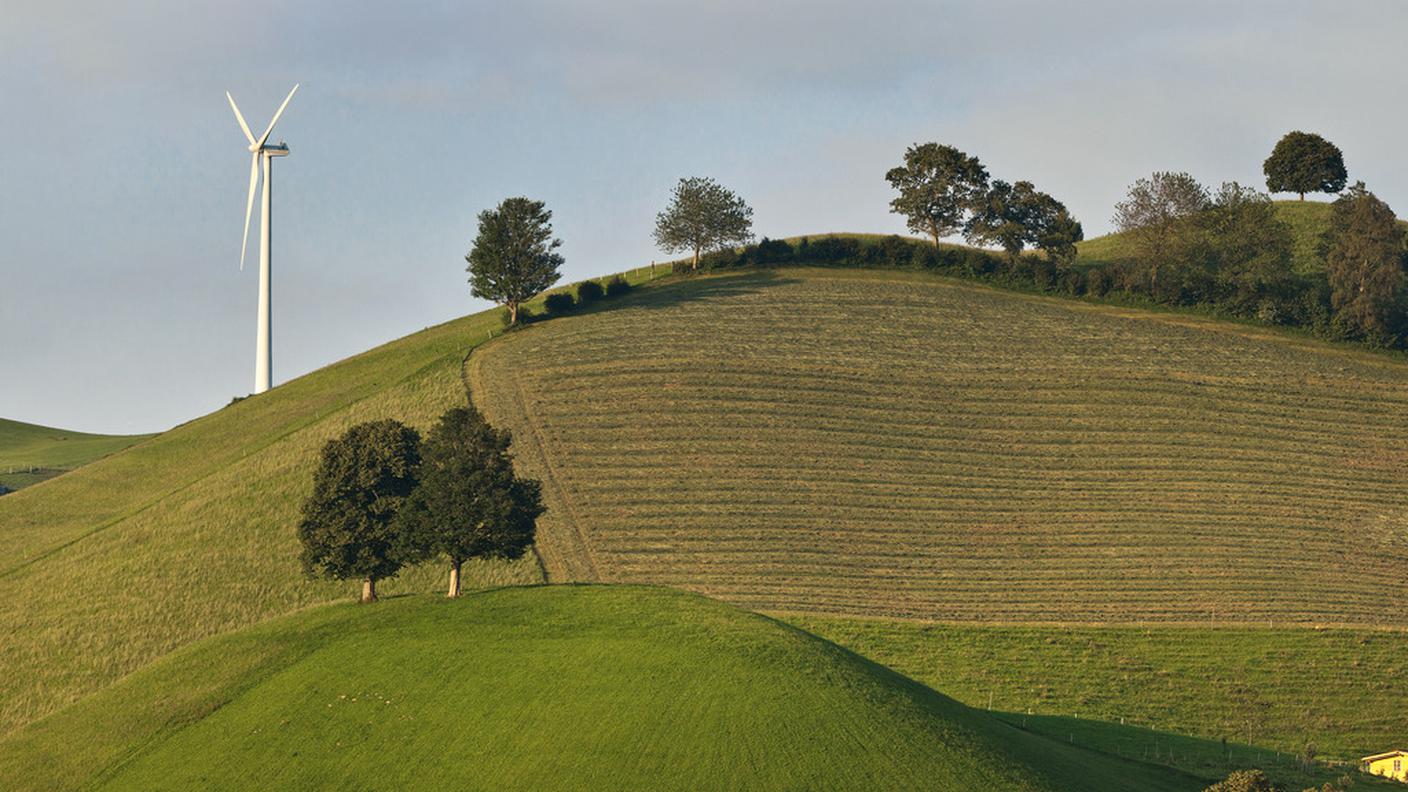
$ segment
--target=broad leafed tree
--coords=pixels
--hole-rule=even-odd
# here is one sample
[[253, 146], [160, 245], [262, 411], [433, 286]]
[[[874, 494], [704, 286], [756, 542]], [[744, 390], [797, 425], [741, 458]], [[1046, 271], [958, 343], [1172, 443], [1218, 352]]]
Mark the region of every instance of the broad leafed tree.
[[1213, 197], [1210, 207], [1199, 216], [1218, 285], [1218, 299], [1243, 315], [1251, 315], [1267, 304], [1289, 297], [1294, 285], [1292, 266], [1293, 236], [1289, 225], [1280, 219], [1269, 196], [1234, 182], [1225, 182]]
[[692, 252], [691, 270], [697, 270], [703, 253], [749, 244], [752, 239], [752, 210], [741, 197], [709, 178], [682, 178], [674, 188], [669, 205], [658, 215], [653, 235], [656, 244], [667, 253]]
[[1117, 204], [1113, 221], [1117, 228], [1130, 236], [1140, 265], [1148, 272], [1150, 293], [1158, 297], [1160, 271], [1181, 264], [1189, 256], [1197, 235], [1196, 216], [1207, 207], [1209, 199], [1206, 190], [1188, 173], [1156, 172], [1149, 177], [1140, 179], [1130, 187], [1126, 200]]
[[1273, 193], [1284, 192], [1298, 193], [1302, 202], [1307, 192], [1337, 193], [1344, 189], [1347, 182], [1347, 174], [1341, 149], [1317, 134], [1293, 131], [1284, 136], [1276, 145], [1263, 166], [1268, 190]]
[[1331, 225], [1325, 237], [1326, 273], [1332, 290], [1331, 297], [1337, 320], [1350, 331], [1365, 337], [1384, 336], [1389, 330], [1389, 321], [1396, 307], [1404, 277], [1404, 233], [1392, 209], [1360, 183], [1353, 186], [1334, 202]]
[[563, 257], [556, 251], [562, 244], [560, 239], [554, 239], [551, 223], [552, 214], [542, 202], [522, 197], [504, 199], [497, 208], [480, 212], [478, 233], [466, 258], [472, 295], [507, 306], [510, 324], [517, 324], [520, 305], [559, 281]]
[[393, 419], [357, 424], [324, 446], [310, 497], [304, 502], [298, 532], [302, 545], [301, 563], [306, 574], [341, 580], [359, 579], [363, 580], [362, 602], [376, 600], [376, 582], [395, 575], [406, 560], [402, 533], [395, 524], [397, 513], [416, 485], [415, 473], [420, 461], [420, 437], [416, 431]]
[[974, 204], [972, 216], [965, 228], [965, 236], [973, 243], [983, 245], [997, 245], [1007, 252], [1010, 261], [1015, 262], [1023, 249], [1029, 245], [1042, 250], [1054, 261], [1064, 264], [1074, 257], [1077, 243], [1083, 239], [1083, 230], [1079, 222], [1072, 218], [1064, 205], [1046, 193], [1036, 190], [1031, 182], [1021, 181], [1012, 184], [996, 179], [988, 191]]
[[516, 476], [509, 452], [511, 433], [493, 428], [474, 407], [459, 407], [444, 413], [425, 439], [419, 477], [421, 481], [400, 512], [399, 521], [413, 556], [419, 560], [442, 554], [450, 563], [449, 597], [460, 594], [462, 564], [473, 558], [519, 559], [533, 544], [536, 520], [544, 511], [538, 481]]
[[903, 164], [888, 171], [885, 178], [900, 194], [890, 202], [892, 212], [905, 216], [909, 230], [930, 237], [937, 248], [942, 239], [963, 229], [968, 212], [986, 195], [988, 183], [988, 174], [977, 158], [968, 155], [951, 146], [934, 143], [914, 144], [905, 152]]

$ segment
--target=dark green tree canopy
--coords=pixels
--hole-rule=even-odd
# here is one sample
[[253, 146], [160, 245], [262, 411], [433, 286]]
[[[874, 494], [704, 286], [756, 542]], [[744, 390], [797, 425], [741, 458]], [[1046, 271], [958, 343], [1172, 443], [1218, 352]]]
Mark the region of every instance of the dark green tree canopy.
[[1273, 193], [1282, 192], [1298, 193], [1302, 201], [1307, 192], [1335, 193], [1345, 189], [1347, 174], [1341, 150], [1317, 134], [1293, 131], [1283, 136], [1263, 165], [1268, 190]]
[[491, 557], [513, 559], [521, 557], [534, 541], [536, 519], [544, 512], [537, 480], [516, 477], [509, 452], [511, 433], [493, 428], [473, 406], [447, 410], [426, 437], [419, 474], [420, 483], [400, 512], [398, 520], [417, 559], [443, 555], [452, 563], [451, 596], [457, 595], [460, 565], [471, 558]]
[[324, 446], [312, 493], [304, 503], [298, 533], [303, 548], [301, 558], [305, 573], [339, 579], [363, 579], [369, 582], [363, 599], [374, 598], [374, 581], [395, 575], [405, 561], [399, 531], [393, 524], [399, 509], [416, 485], [415, 471], [420, 462], [420, 438], [416, 431], [393, 419], [357, 424]]
[[1279, 217], [1269, 196], [1234, 182], [1226, 182], [1212, 198], [1211, 206], [1200, 215], [1200, 225], [1206, 237], [1207, 249], [1211, 260], [1209, 268], [1217, 274], [1222, 299], [1240, 313], [1252, 314], [1269, 302], [1287, 298], [1294, 287], [1292, 267], [1293, 236], [1290, 226]]
[[1027, 245], [1046, 251], [1053, 260], [1060, 262], [1068, 261], [1075, 256], [1075, 244], [1083, 239], [1083, 228], [1071, 217], [1063, 204], [1047, 194], [1036, 190], [1030, 181], [1019, 181], [1013, 184], [996, 179], [988, 191], [974, 203], [972, 216], [965, 227], [965, 235], [971, 242], [984, 245], [995, 244], [1003, 248], [1014, 261]]
[[914, 144], [905, 152], [903, 165], [888, 170], [885, 178], [900, 194], [891, 201], [892, 212], [905, 216], [910, 231], [929, 236], [937, 247], [942, 238], [953, 235], [964, 227], [966, 213], [987, 193], [988, 174], [977, 158], [968, 155], [951, 146], [934, 143]]
[[517, 322], [519, 305], [558, 282], [564, 258], [556, 252], [562, 240], [552, 238], [551, 213], [542, 202], [522, 197], [507, 198], [495, 209], [482, 211], [478, 217], [479, 231], [467, 258], [472, 295], [505, 305], [509, 311], [511, 324]]
[[673, 191], [670, 203], [664, 211], [658, 214], [653, 235], [656, 244], [666, 252], [692, 251], [692, 269], [697, 269], [701, 255], [707, 252], [744, 245], [752, 240], [752, 209], [740, 197], [708, 177], [681, 178]]
[[1331, 225], [1325, 237], [1326, 272], [1332, 291], [1332, 302], [1338, 321], [1351, 332], [1369, 338], [1382, 337], [1388, 333], [1390, 320], [1397, 306], [1404, 278], [1404, 233], [1392, 209], [1358, 182], [1334, 202]]

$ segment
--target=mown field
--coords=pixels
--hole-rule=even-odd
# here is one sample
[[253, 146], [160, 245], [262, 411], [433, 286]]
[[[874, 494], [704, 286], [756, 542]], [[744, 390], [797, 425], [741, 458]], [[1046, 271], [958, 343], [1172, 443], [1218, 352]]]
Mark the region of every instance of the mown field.
[[555, 320], [498, 339], [470, 357], [467, 369], [476, 399], [491, 418], [516, 432], [520, 464], [545, 481], [550, 512], [543, 522], [540, 551], [551, 579], [657, 582], [698, 591], [754, 609], [986, 622], [1402, 623], [1408, 599], [1408, 439], [1401, 427], [1408, 401], [1408, 367], [1395, 360], [1240, 325], [1006, 293], [914, 273], [786, 269], [688, 280], [647, 290], [611, 311]]
[[15, 490], [50, 478], [126, 448], [152, 435], [105, 435], [76, 432], [0, 418], [0, 486]]
[[[356, 584], [306, 580], [299, 571], [296, 523], [322, 444], [356, 422], [389, 417], [426, 429], [443, 410], [466, 400], [460, 367], [467, 351], [501, 329], [499, 311], [488, 311], [428, 329], [283, 384], [43, 484], [0, 497], [0, 537], [7, 551], [0, 563], [0, 636], [0, 734], [94, 691], [181, 645], [319, 602], [356, 595]], [[484, 562], [466, 571], [466, 583], [489, 585], [542, 580], [535, 558], [512, 563]], [[381, 588], [387, 593], [442, 590], [445, 570], [431, 565], [408, 571]]]
[[405, 597], [366, 607], [343, 605], [319, 608], [195, 645], [50, 718], [0, 739], [0, 780], [7, 789], [521, 789], [785, 789], [1082, 790], [1199, 790], [1207, 780], [1044, 738], [968, 708], [841, 648], [771, 620], [681, 592], [630, 587], [536, 587], [496, 590], [452, 602], [430, 597]]
[[[1321, 757], [1349, 760], [1398, 746], [1408, 731], [1408, 713], [1392, 703], [1408, 681], [1408, 633], [1382, 630], [1227, 628], [1149, 626], [1133, 627], [965, 625], [832, 618], [795, 614], [782, 618], [974, 706], [1003, 712], [1063, 717], [1049, 721], [1030, 719], [1030, 726], [1060, 733], [1076, 729], [1105, 750], [1148, 759], [1157, 741], [1176, 748], [1172, 763], [1198, 773], [1228, 765], [1221, 741], [1227, 739], [1233, 765], [1294, 768], [1294, 757], [1314, 742]], [[1165, 737], [1122, 735], [1096, 722], [1152, 729]], [[1205, 742], [1173, 740], [1171, 733], [1201, 737]]]

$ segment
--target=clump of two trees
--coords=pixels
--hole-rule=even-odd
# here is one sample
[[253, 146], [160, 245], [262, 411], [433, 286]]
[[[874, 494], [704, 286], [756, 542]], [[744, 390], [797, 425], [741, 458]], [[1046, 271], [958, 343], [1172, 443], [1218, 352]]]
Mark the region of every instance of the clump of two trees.
[[994, 180], [990, 185], [987, 171], [978, 159], [950, 146], [933, 143], [915, 144], [906, 150], [903, 164], [888, 171], [885, 178], [899, 193], [891, 202], [892, 211], [905, 217], [910, 231], [928, 236], [937, 248], [943, 239], [961, 231], [970, 242], [981, 245], [995, 245], [1005, 250], [1014, 264], [1027, 246], [1041, 250], [1058, 263], [1074, 259], [1076, 243], [1084, 239], [1081, 226], [1060, 201], [1036, 189], [1031, 182]]
[[475, 408], [455, 408], [443, 414], [423, 443], [417, 431], [391, 419], [358, 424], [325, 445], [298, 531], [302, 546], [301, 562], [306, 575], [363, 580], [362, 602], [375, 601], [377, 581], [394, 576], [403, 566], [443, 555], [451, 562], [449, 597], [459, 596], [461, 567], [466, 560], [479, 557], [518, 558], [531, 546], [537, 517], [543, 512], [538, 481], [516, 477], [509, 452], [510, 434], [490, 426]]

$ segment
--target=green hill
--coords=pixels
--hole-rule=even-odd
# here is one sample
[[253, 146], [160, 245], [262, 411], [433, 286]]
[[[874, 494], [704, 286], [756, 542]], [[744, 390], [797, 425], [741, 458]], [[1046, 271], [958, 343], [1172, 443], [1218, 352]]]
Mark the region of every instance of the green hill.
[[0, 487], [15, 490], [55, 476], [121, 450], [152, 436], [148, 435], [106, 435], [75, 432], [0, 418]]
[[964, 706], [808, 634], [703, 598], [665, 590], [621, 587], [552, 587], [500, 590], [453, 601], [406, 597], [368, 608], [346, 605], [320, 609], [198, 644], [0, 742], [0, 777], [6, 789], [583, 789], [705, 789], [1199, 790], [1206, 781], [1036, 736]]
[[[1332, 206], [1330, 202], [1285, 200], [1274, 202], [1279, 217], [1289, 225], [1293, 240], [1293, 270], [1302, 273], [1310, 273], [1322, 270], [1324, 265], [1318, 251], [1322, 235], [1330, 228]], [[1078, 264], [1090, 264], [1114, 262], [1130, 258], [1133, 254], [1127, 234], [1116, 232], [1082, 242], [1078, 246]], [[1400, 221], [1407, 228], [1408, 222]]]

